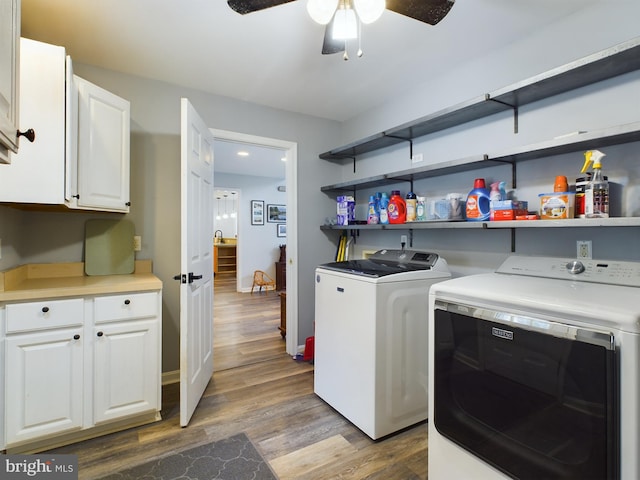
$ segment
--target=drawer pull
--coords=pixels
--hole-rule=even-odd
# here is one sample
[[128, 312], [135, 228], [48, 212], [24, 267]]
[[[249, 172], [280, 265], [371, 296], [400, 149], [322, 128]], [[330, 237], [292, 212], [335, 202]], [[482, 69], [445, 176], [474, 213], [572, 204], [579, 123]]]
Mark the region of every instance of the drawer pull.
[[49, 312], [49, 307], [46, 307], [46, 306], [42, 308], [42, 312], [45, 313]]
[[105, 334], [101, 331], [99, 331], [98, 333], [97, 331], [97, 336], [100, 337], [101, 337]]
[[73, 338], [74, 340], [78, 340], [80, 339], [80, 335], [79, 334], [75, 334]]
[[131, 303], [129, 299], [126, 299], [124, 302], [125, 305], [129, 305]]

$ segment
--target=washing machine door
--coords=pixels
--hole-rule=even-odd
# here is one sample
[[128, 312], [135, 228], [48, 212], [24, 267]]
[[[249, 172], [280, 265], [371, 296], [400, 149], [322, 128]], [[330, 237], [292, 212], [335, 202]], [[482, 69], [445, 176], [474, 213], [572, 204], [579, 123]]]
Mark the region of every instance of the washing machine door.
[[613, 334], [579, 328], [546, 319], [525, 317], [519, 314], [445, 302], [436, 301], [434, 313], [434, 425], [438, 432], [481, 459], [516, 479], [611, 479], [618, 478], [618, 446], [616, 370], [616, 353]]

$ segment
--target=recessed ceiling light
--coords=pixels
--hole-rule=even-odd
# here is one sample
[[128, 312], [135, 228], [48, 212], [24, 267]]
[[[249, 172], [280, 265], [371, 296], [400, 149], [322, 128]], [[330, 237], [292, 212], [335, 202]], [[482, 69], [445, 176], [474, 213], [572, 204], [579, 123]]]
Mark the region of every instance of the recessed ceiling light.
[[236, 154], [239, 156], [240, 156], [244, 157], [249, 156], [249, 152], [245, 151], [240, 151]]

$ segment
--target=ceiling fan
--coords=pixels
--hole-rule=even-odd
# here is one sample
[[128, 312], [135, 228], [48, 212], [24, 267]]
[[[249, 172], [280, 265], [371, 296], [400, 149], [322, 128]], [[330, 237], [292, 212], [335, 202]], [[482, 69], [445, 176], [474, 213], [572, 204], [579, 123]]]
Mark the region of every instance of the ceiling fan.
[[[322, 24], [326, 24], [322, 54], [332, 54], [344, 51], [344, 60], [348, 59], [346, 52], [346, 38], [359, 38], [359, 31], [356, 30], [355, 34], [336, 34], [335, 28], [342, 19], [339, 13], [346, 12], [352, 13], [352, 25], [359, 30], [359, 23], [370, 23], [378, 18], [385, 8], [400, 14], [431, 25], [437, 25], [448, 13], [456, 0], [385, 0], [342, 0], [309, 0], [308, 10], [313, 19]], [[243, 15], [291, 2], [296, 0], [228, 0], [228, 5], [235, 11]], [[358, 56], [362, 55], [361, 49], [358, 50]]]

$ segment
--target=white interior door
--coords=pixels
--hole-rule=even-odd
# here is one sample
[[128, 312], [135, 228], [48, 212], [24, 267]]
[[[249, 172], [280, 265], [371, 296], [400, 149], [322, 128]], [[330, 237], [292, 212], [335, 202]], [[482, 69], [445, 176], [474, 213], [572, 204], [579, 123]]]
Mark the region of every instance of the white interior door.
[[183, 427], [187, 425], [213, 373], [213, 202], [214, 198], [213, 183], [214, 168], [213, 147], [214, 137], [188, 100], [182, 97], [181, 102], [181, 236], [180, 313], [180, 423]]

